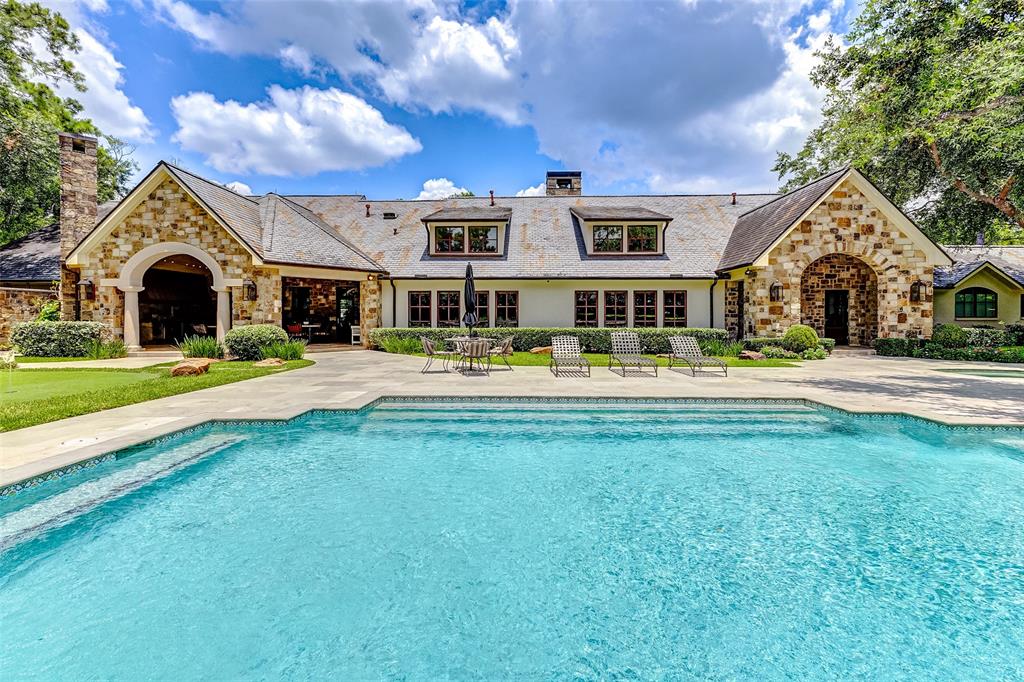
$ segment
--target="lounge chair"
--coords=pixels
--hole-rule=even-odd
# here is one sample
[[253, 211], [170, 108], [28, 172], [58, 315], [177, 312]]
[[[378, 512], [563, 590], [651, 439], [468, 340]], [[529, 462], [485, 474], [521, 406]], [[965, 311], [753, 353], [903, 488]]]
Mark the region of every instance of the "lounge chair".
[[438, 350], [433, 340], [421, 335], [420, 339], [427, 361], [424, 367], [422, 368], [421, 373], [425, 373], [428, 371], [435, 359], [440, 358], [443, 362], [443, 368], [446, 373], [449, 361], [457, 354], [450, 351]]
[[562, 367], [570, 367], [582, 372], [585, 368], [588, 378], [590, 374], [590, 363], [582, 355], [578, 337], [565, 335], [552, 337], [552, 344], [551, 359], [549, 363], [549, 369], [553, 370], [557, 378]]
[[639, 337], [635, 332], [621, 331], [613, 331], [611, 337], [612, 351], [609, 355], [609, 369], [612, 369], [613, 362], [619, 362], [624, 377], [627, 367], [636, 367], [639, 372], [643, 372], [644, 367], [653, 367], [655, 377], [658, 371], [656, 361], [643, 355]]
[[513, 337], [509, 336], [501, 340], [495, 347], [491, 348], [489, 352], [492, 358], [496, 357], [502, 360], [510, 370], [512, 369], [507, 359], [512, 356], [513, 352]]
[[669, 359], [669, 368], [673, 367], [677, 360], [684, 363], [690, 367], [692, 375], [695, 376], [698, 369], [703, 370], [705, 366], [720, 367], [727, 377], [727, 364], [720, 359], [704, 355], [695, 337], [689, 336], [671, 336], [669, 340], [671, 348], [671, 353]]

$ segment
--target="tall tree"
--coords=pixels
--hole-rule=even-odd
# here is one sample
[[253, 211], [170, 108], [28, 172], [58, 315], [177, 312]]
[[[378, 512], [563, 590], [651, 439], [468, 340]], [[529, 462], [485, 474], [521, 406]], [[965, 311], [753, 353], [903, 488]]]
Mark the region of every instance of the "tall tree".
[[818, 55], [821, 61], [811, 74], [813, 83], [826, 91], [822, 121], [795, 155], [779, 152], [774, 169], [790, 189], [840, 164], [851, 163], [871, 177], [897, 203], [904, 206], [931, 237], [949, 243], [973, 243], [979, 232], [990, 242], [1024, 242], [1024, 2], [1020, 0], [868, 0], [847, 33], [845, 47], [831, 40]]
[[105, 140], [98, 153], [98, 192], [100, 202], [122, 196], [127, 190], [127, 183], [137, 167], [131, 159], [132, 149], [116, 138], [106, 136], [89, 120], [81, 116], [82, 107], [74, 98], [60, 98], [47, 83], [67, 82], [84, 92], [84, 80], [68, 57], [80, 49], [78, 40], [63, 17], [35, 3], [25, 4], [9, 0], [0, 4], [0, 245], [52, 222], [59, 206], [59, 159], [57, 151], [57, 132], [64, 131], [101, 136]]

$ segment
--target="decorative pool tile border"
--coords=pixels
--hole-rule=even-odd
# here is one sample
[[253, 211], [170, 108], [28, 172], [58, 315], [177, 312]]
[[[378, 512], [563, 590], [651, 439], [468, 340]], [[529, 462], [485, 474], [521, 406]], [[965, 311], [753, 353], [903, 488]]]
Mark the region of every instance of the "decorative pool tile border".
[[655, 405], [682, 407], [693, 405], [717, 406], [742, 404], [781, 407], [801, 406], [830, 413], [879, 422], [910, 421], [948, 431], [991, 434], [994, 430], [1015, 437], [1024, 438], [1024, 426], [1008, 426], [951, 424], [913, 414], [888, 412], [858, 412], [803, 398], [709, 398], [558, 396], [426, 396], [404, 395], [400, 396], [380, 396], [357, 408], [312, 408], [289, 418], [271, 419], [248, 419], [242, 418], [212, 419], [174, 431], [21, 481], [0, 488], [0, 497], [15, 494], [23, 490], [68, 476], [107, 462], [111, 462], [157, 444], [218, 425], [231, 425], [248, 426], [258, 425], [277, 426], [313, 415], [339, 413], [357, 414], [369, 411], [384, 404], [447, 403], [506, 404], [527, 403], [587, 406], [592, 405]]

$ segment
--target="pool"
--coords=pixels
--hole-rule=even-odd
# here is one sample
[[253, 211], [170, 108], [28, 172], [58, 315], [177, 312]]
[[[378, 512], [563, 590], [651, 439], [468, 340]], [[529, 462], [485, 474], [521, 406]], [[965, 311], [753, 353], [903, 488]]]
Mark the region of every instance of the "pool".
[[900, 417], [857, 417], [800, 403], [546, 402], [453, 402], [386, 401], [358, 413], [312, 413], [287, 423], [217, 423], [135, 448], [80, 472], [0, 498], [4, 534], [0, 542], [0, 665], [6, 679], [693, 679], [838, 679], [1018, 679], [1024, 676], [1024, 429], [951, 429]]

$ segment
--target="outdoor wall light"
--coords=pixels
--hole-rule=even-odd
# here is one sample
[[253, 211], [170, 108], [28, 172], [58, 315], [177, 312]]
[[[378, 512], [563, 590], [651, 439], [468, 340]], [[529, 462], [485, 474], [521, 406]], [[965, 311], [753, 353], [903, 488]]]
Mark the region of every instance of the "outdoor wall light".
[[754, 276], [756, 273], [755, 269], [749, 268], [745, 270], [744, 275], [749, 278]]
[[913, 282], [910, 288], [910, 302], [921, 302], [927, 285], [920, 280]]
[[771, 286], [769, 291], [770, 297], [770, 302], [778, 302], [782, 301], [784, 289], [781, 283], [776, 280]]
[[87, 300], [91, 301], [95, 299], [95, 288], [92, 280], [88, 279], [78, 281], [77, 285], [79, 290], [79, 296], [80, 300]]
[[257, 287], [254, 281], [250, 279], [246, 279], [243, 283], [244, 299], [247, 301], [257, 301]]

